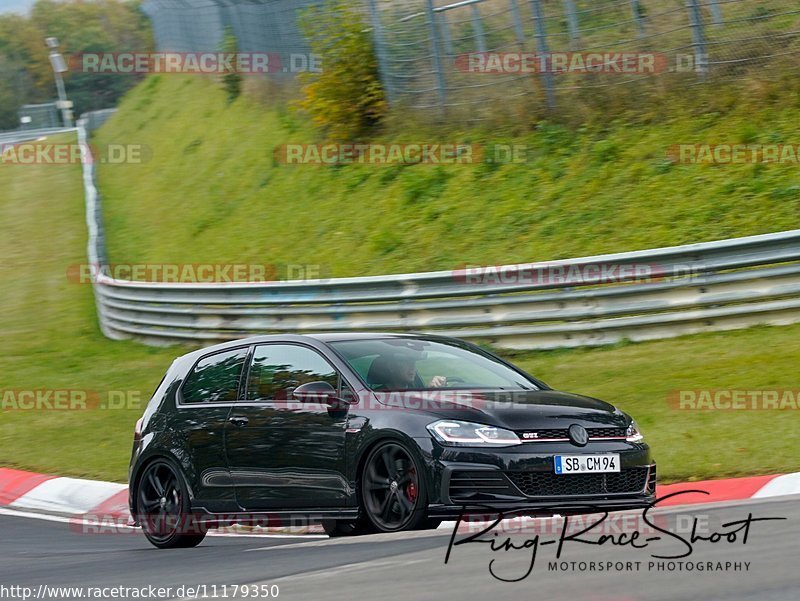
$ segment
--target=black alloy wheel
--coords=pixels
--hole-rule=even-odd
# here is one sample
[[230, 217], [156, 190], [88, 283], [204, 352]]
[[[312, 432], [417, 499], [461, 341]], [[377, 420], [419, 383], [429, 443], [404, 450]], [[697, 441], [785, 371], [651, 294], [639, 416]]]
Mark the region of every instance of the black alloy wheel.
[[170, 463], [164, 460], [157, 460], [146, 467], [140, 478], [137, 493], [137, 516], [146, 537], [157, 548], [184, 548], [197, 546], [205, 537], [207, 529], [190, 514], [188, 494], [181, 475]]
[[378, 445], [367, 458], [361, 480], [361, 493], [365, 517], [378, 532], [392, 532], [417, 529], [426, 524], [427, 496], [423, 479], [418, 465], [411, 452], [402, 443], [392, 441]]

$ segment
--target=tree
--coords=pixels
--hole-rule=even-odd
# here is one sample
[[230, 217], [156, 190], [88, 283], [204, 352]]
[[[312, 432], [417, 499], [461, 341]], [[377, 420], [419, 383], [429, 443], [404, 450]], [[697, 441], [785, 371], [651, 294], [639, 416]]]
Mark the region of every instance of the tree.
[[[93, 2], [38, 0], [32, 9], [29, 17], [10, 15], [0, 17], [0, 62], [4, 75], [0, 90], [0, 114], [3, 118], [0, 128], [9, 128], [8, 115], [13, 114], [15, 122], [18, 107], [23, 104], [52, 101], [56, 95], [53, 73], [44, 39], [51, 36], [59, 39], [61, 51], [66, 57], [95, 52], [148, 52], [152, 50], [152, 34], [147, 17], [141, 10], [141, 1], [97, 0]], [[142, 75], [84, 73], [77, 70], [72, 70], [64, 75], [68, 95], [75, 104], [75, 113], [113, 106], [121, 95], [138, 82]]]

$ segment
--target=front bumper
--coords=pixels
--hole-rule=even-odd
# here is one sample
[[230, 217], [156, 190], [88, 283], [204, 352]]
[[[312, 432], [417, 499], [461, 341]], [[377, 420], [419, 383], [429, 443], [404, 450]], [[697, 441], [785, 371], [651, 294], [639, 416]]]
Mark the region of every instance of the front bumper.
[[[523, 515], [564, 514], [642, 508], [652, 504], [655, 498], [656, 467], [647, 444], [621, 440], [593, 442], [583, 448], [567, 443], [531, 443], [494, 449], [447, 447], [430, 440], [417, 439], [427, 459], [430, 477], [429, 514], [438, 517], [456, 517], [461, 514], [485, 513], [489, 509]], [[590, 454], [619, 453], [621, 468], [619, 473], [595, 474], [555, 475], [554, 458], [558, 454]]]

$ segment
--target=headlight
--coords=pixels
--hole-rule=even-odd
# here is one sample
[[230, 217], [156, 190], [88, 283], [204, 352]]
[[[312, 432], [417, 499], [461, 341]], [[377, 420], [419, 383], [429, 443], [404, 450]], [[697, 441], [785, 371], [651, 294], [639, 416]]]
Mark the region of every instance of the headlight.
[[644, 439], [643, 435], [636, 424], [635, 420], [632, 420], [626, 431], [626, 438], [628, 442], [642, 442]]
[[441, 420], [430, 424], [427, 427], [435, 439], [444, 444], [460, 446], [508, 446], [521, 444], [520, 438], [512, 431], [492, 426], [453, 420]]

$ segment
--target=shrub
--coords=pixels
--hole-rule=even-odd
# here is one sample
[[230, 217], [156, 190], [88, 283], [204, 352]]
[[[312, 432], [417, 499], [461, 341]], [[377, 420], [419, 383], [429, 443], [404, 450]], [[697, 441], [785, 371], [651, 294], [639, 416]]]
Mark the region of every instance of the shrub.
[[311, 51], [321, 58], [321, 72], [302, 74], [304, 97], [299, 106], [310, 114], [314, 122], [329, 138], [339, 141], [355, 141], [368, 136], [385, 117], [388, 107], [383, 88], [380, 82], [378, 63], [374, 50], [371, 32], [365, 23], [363, 14], [356, 7], [341, 0], [335, 0], [325, 5], [308, 10], [303, 16], [301, 26], [307, 38], [311, 40]]

